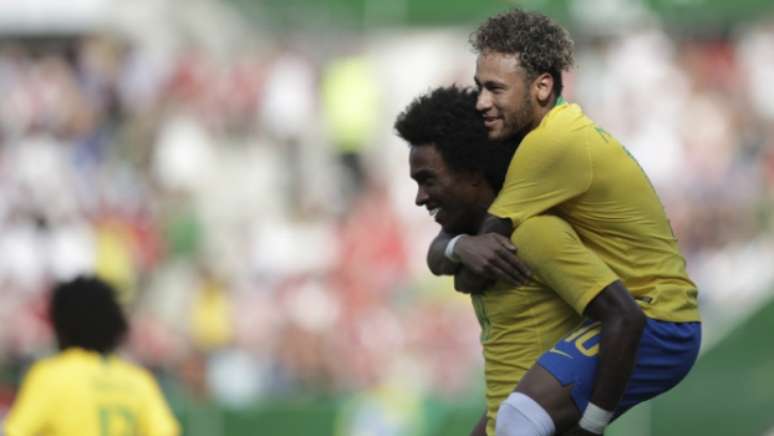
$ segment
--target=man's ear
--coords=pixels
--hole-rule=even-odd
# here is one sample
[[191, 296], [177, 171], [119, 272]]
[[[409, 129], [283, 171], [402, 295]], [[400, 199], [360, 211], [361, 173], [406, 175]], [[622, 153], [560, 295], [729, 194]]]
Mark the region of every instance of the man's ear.
[[533, 94], [541, 106], [545, 106], [550, 104], [553, 92], [554, 84], [554, 79], [552, 75], [548, 73], [541, 73], [532, 83]]

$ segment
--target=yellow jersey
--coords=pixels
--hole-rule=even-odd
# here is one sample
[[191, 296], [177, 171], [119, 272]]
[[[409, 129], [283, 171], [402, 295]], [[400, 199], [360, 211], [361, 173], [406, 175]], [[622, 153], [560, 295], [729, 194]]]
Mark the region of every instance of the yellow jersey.
[[512, 240], [519, 249], [520, 256], [535, 274], [528, 284], [514, 288], [500, 282], [484, 293], [471, 296], [481, 328], [481, 341], [484, 355], [487, 408], [487, 435], [494, 436], [495, 420], [500, 404], [514, 389], [527, 370], [533, 366], [539, 357], [579, 324], [585, 307], [599, 292], [618, 278], [608, 266], [583, 245], [573, 228], [563, 220], [554, 216], [545, 215], [528, 219], [513, 232]]
[[148, 371], [114, 356], [103, 356], [98, 353], [78, 348], [69, 348], [58, 354], [35, 363], [25, 377], [18, 395], [4, 424], [5, 436], [175, 436], [180, 434], [179, 424], [173, 416], [154, 379]]
[[696, 286], [687, 275], [685, 263], [661, 202], [649, 180], [636, 161], [621, 144], [584, 114], [579, 106], [560, 99], [556, 106], [544, 117], [539, 126], [528, 134], [520, 144], [508, 168], [504, 185], [489, 210], [491, 215], [510, 219], [516, 228], [529, 218], [544, 213], [555, 214], [567, 221], [576, 231], [585, 245], [595, 253], [616, 273], [638, 302], [647, 316], [654, 319], [675, 322], [700, 321]]

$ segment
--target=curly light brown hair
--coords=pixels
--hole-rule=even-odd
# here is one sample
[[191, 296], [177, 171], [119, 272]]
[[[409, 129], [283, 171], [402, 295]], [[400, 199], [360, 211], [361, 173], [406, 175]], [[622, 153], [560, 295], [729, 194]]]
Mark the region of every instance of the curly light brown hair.
[[506, 54], [517, 55], [521, 65], [527, 71], [530, 81], [542, 73], [550, 73], [554, 80], [554, 91], [557, 97], [561, 95], [563, 87], [561, 73], [571, 68], [574, 62], [573, 55], [574, 43], [565, 29], [548, 17], [538, 13], [524, 11], [518, 8], [488, 18], [470, 37], [470, 43], [478, 54], [489, 51]]

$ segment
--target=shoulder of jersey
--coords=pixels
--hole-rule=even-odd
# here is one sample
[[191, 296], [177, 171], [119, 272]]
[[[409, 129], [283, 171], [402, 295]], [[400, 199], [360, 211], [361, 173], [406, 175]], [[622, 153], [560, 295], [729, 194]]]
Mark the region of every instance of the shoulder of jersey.
[[524, 142], [535, 143], [555, 143], [562, 142], [574, 137], [581, 130], [585, 127], [593, 124], [593, 122], [585, 116], [578, 105], [569, 103], [565, 103], [553, 109], [547, 114], [538, 127], [527, 135]]

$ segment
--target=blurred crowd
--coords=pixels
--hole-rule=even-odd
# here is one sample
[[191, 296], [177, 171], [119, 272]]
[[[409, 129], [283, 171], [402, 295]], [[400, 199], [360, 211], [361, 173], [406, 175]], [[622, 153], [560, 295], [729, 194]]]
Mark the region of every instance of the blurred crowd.
[[[466, 32], [455, 30], [435, 56], [452, 60], [434, 68], [445, 71], [429, 78], [419, 73], [417, 34], [399, 34], [316, 51], [313, 43], [271, 42], [226, 56], [193, 45], [161, 59], [115, 35], [99, 34], [53, 40], [0, 39], [0, 263], [0, 401], [6, 407], [25, 365], [55, 348], [47, 323], [45, 299], [52, 282], [81, 273], [97, 273], [117, 286], [134, 323], [124, 351], [190, 396], [240, 406], [271, 396], [316, 392], [341, 393], [361, 392], [399, 383], [418, 392], [452, 397], [480, 386], [482, 370], [477, 325], [467, 298], [452, 291], [450, 280], [431, 277], [424, 266], [424, 249], [437, 230], [430, 217], [413, 205], [413, 186], [408, 176], [406, 147], [392, 133], [392, 120], [413, 94], [450, 81], [471, 85], [473, 58], [465, 46]], [[700, 291], [706, 321], [722, 320], [761, 301], [774, 278], [768, 263], [774, 249], [771, 226], [774, 201], [774, 88], [767, 85], [774, 76], [774, 27], [757, 26], [717, 39], [675, 39], [654, 27], [613, 36], [576, 35], [578, 69], [568, 76], [567, 96], [631, 149], [660, 193]], [[423, 37], [437, 47], [438, 34]]]
[[[0, 351], [5, 372], [5, 391], [9, 399], [24, 365], [54, 348], [46, 317], [46, 296], [52, 282], [82, 273], [95, 273], [117, 285], [134, 323], [125, 352], [177, 383], [189, 394], [240, 406], [270, 395], [312, 392], [354, 392], [377, 386], [397, 371], [412, 371], [426, 388], [458, 392], [478, 379], [470, 373], [477, 358], [476, 330], [468, 305], [436, 282], [423, 283], [420, 261], [410, 252], [413, 232], [396, 212], [389, 183], [405, 174], [373, 175], [364, 153], [377, 129], [381, 90], [364, 57], [345, 57], [322, 65], [292, 50], [273, 48], [224, 60], [200, 50], [187, 51], [160, 64], [142, 58], [142, 53], [109, 35], [95, 35], [59, 42], [54, 48], [36, 41], [5, 43], [0, 54], [0, 125], [0, 280], [2, 288]], [[458, 335], [447, 335], [456, 326], [468, 330]], [[445, 365], [454, 358], [460, 365]]]

